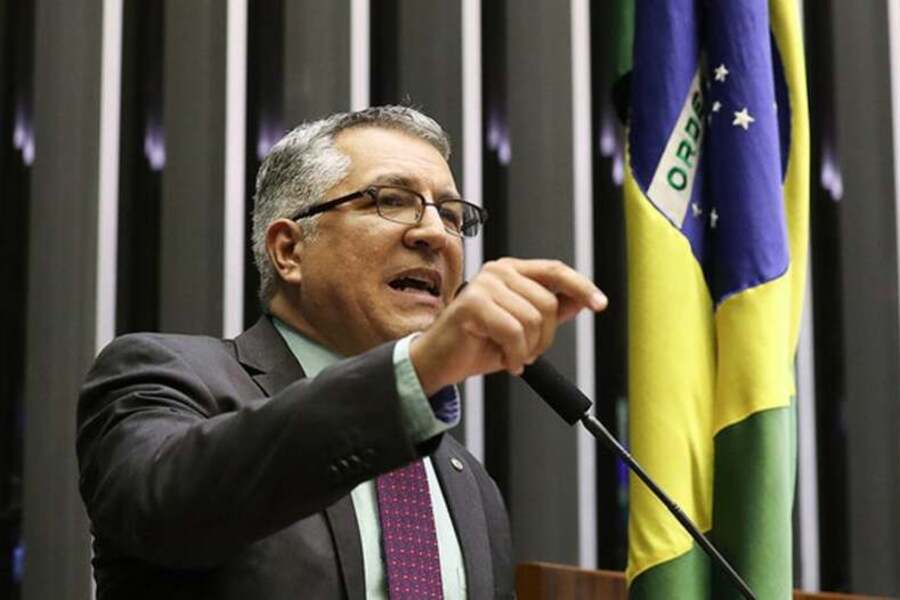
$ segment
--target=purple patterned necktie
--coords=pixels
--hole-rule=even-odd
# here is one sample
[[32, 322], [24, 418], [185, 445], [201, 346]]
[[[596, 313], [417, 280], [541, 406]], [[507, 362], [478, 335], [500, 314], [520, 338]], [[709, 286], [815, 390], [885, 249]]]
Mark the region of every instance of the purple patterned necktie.
[[383, 475], [377, 478], [377, 489], [382, 538], [388, 581], [390, 600], [415, 600], [432, 599], [443, 600], [441, 573], [434, 519], [425, 466], [421, 459], [404, 467]]

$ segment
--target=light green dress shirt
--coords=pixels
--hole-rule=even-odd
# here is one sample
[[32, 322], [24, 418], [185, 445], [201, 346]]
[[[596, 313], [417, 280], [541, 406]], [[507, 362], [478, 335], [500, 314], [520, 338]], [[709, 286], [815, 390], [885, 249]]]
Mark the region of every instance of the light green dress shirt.
[[[360, 534], [364, 567], [366, 596], [367, 600], [389, 600], [389, 595], [382, 547], [376, 483], [373, 479], [360, 484], [350, 492]], [[446, 423], [436, 418], [421, 386], [409, 356], [409, 344], [416, 334], [400, 339], [394, 346], [393, 359], [398, 392], [412, 437], [417, 442], [424, 441], [452, 427], [457, 423]], [[425, 456], [424, 462], [434, 515], [442, 577], [442, 587], [445, 600], [465, 599], [466, 595], [465, 571], [460, 547], [450, 515], [430, 458]], [[277, 318], [273, 318], [274, 325], [303, 369], [307, 377], [313, 378], [326, 368], [342, 358], [294, 330]]]

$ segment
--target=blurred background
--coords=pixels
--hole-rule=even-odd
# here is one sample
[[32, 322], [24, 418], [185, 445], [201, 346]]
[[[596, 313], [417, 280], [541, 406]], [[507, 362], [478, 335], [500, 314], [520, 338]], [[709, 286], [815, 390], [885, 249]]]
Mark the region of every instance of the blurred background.
[[[491, 216], [484, 235], [466, 247], [468, 270], [500, 255], [558, 258], [593, 276], [610, 298], [610, 308], [596, 319], [586, 316], [561, 331], [549, 358], [596, 400], [597, 415], [624, 441], [628, 422], [625, 242], [622, 191], [624, 138], [611, 93], [618, 75], [621, 2], [576, 0], [143, 0], [0, 0], [0, 598], [90, 598], [90, 532], [77, 489], [74, 437], [76, 393], [94, 355], [115, 335], [142, 330], [233, 336], [258, 319], [257, 278], [247, 244], [255, 172], [269, 147], [291, 126], [329, 113], [385, 103], [409, 103], [440, 121], [455, 143], [451, 164], [464, 197], [486, 207]], [[812, 133], [811, 259], [805, 322], [797, 363], [799, 464], [794, 517], [794, 570], [796, 587], [896, 595], [900, 593], [900, 309], [898, 301], [898, 203], [900, 196], [900, 4], [897, 0], [819, 0], [802, 5]], [[552, 414], [517, 380], [493, 376], [466, 384], [464, 422], [455, 433], [482, 459], [504, 493], [511, 515], [516, 558], [621, 570], [626, 566], [628, 493], [624, 465]]]

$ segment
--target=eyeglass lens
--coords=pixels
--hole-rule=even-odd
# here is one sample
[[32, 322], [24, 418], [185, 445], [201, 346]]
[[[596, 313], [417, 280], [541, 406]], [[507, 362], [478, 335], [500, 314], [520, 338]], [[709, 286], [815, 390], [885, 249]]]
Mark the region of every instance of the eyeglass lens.
[[[379, 213], [383, 217], [396, 222], [407, 224], [415, 224], [420, 222], [424, 208], [423, 199], [412, 191], [399, 188], [383, 187], [376, 190], [376, 201]], [[479, 216], [476, 210], [462, 201], [447, 200], [440, 203], [437, 208], [441, 219], [446, 229], [451, 233], [458, 235], [472, 236], [478, 234]]]

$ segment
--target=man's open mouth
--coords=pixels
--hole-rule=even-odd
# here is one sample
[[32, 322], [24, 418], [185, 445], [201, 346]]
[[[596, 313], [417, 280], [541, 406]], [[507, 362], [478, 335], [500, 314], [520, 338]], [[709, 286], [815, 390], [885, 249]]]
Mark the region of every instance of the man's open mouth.
[[438, 270], [425, 268], [417, 268], [413, 269], [408, 269], [396, 274], [393, 278], [388, 281], [388, 285], [392, 288], [399, 291], [405, 291], [424, 292], [434, 297], [440, 297], [441, 291], [442, 276]]

